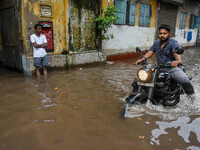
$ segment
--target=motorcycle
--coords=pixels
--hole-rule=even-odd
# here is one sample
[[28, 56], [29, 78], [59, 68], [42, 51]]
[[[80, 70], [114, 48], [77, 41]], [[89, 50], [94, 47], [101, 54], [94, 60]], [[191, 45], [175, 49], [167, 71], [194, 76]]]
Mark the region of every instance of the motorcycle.
[[[171, 66], [171, 62], [167, 62], [164, 64], [152, 66], [152, 65], [148, 63], [146, 59], [140, 63], [143, 67], [138, 70], [137, 74], [137, 78], [135, 78], [132, 84], [133, 89], [133, 93], [128, 97], [126, 99], [128, 106], [132, 106], [133, 104], [138, 103], [142, 104], [147, 102], [147, 100], [149, 100], [155, 105], [171, 106], [175, 106], [180, 100], [180, 94], [184, 94], [184, 91], [181, 85], [177, 83], [174, 79], [172, 79], [170, 75], [166, 70], [165, 72], [165, 68], [170, 68]], [[178, 54], [183, 54], [184, 50], [180, 47], [179, 47], [174, 51]], [[144, 56], [141, 52], [141, 51], [137, 46], [136, 51], [136, 52], [143, 56], [144, 58]], [[185, 73], [185, 69], [184, 65], [180, 64], [179, 64], [178, 68], [179, 66]]]

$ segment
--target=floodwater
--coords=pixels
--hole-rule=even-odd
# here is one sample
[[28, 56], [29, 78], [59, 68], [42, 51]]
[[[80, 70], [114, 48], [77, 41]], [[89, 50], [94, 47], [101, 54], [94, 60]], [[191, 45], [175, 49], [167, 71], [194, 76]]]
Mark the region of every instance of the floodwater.
[[[43, 79], [37, 80], [36, 77], [25, 77], [21, 74], [0, 68], [0, 146], [0, 150], [113, 150], [126, 150], [130, 149], [139, 150], [176, 150], [181, 150], [185, 149], [190, 150], [200, 150], [200, 94], [198, 90], [200, 89], [200, 49], [187, 49], [182, 57], [184, 64], [187, 64], [187, 74], [193, 77], [192, 82], [195, 88], [197, 98], [194, 103], [188, 100], [186, 96], [181, 96], [181, 101], [176, 107], [170, 107], [154, 106], [149, 103], [141, 106], [135, 106], [128, 112], [124, 112], [124, 100], [131, 92], [131, 83], [137, 70], [140, 66], [132, 67], [136, 59], [114, 62], [109, 62], [105, 64], [97, 66], [78, 68], [71, 70], [64, 70], [50, 71], [47, 80]], [[156, 62], [153, 58], [150, 62]]]

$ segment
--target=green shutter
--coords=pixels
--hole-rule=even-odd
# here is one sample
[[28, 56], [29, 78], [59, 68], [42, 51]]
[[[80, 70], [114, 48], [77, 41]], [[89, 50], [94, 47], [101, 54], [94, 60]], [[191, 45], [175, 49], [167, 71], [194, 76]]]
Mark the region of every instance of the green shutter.
[[129, 13], [129, 25], [135, 25], [135, 20], [136, 8], [136, 4], [132, 2], [130, 2]]
[[115, 16], [120, 16], [120, 18], [114, 22], [117, 24], [125, 24], [126, 18], [126, 9], [127, 5], [126, 7], [127, 3], [127, 0], [115, 0], [115, 5], [119, 11], [116, 12]]
[[145, 19], [144, 17], [145, 22], [144, 26], [150, 26], [150, 8], [152, 8], [148, 5], [146, 5], [145, 8]]
[[180, 22], [179, 27], [180, 29], [184, 29], [185, 28], [186, 18], [187, 14], [185, 13], [181, 13], [180, 18]]
[[150, 16], [151, 12], [150, 14], [151, 9], [150, 5], [140, 4], [140, 8], [139, 21], [139, 25], [142, 26], [146, 26], [146, 27], [150, 26]]
[[144, 18], [145, 6], [141, 4], [140, 5], [139, 18], [139, 26], [144, 26]]
[[195, 16], [194, 19], [194, 28], [200, 28], [200, 16]]

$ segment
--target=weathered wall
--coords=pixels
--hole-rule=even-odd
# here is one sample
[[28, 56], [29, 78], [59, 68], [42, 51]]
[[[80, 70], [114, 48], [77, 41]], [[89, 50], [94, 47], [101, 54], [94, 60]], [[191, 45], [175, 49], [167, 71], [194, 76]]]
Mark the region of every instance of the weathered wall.
[[[178, 29], [177, 27], [174, 39], [177, 40], [180, 45], [184, 47], [193, 46], [197, 45], [196, 44], [197, 38], [197, 34], [198, 30], [196, 29]], [[192, 32], [192, 38], [189, 42], [187, 39], [188, 35], [188, 32]]]
[[[24, 54], [22, 57], [23, 66], [25, 74], [30, 75], [34, 72], [33, 61], [32, 55], [33, 57], [32, 47], [30, 43], [30, 35], [34, 33], [34, 25], [40, 21], [52, 21], [53, 23], [54, 52], [48, 54], [49, 59], [50, 63], [50, 67], [54, 67], [59, 68], [67, 67], [71, 65], [76, 65], [88, 63], [93, 63], [102, 61], [106, 61], [103, 58], [103, 54], [96, 51], [84, 52], [82, 50], [87, 50], [96, 49], [96, 24], [94, 21], [97, 15], [99, 15], [100, 5], [100, 0], [53, 0], [41, 0], [37, 1], [33, 0], [22, 0], [22, 27], [24, 50]], [[52, 16], [48, 17], [41, 16], [40, 5], [51, 6], [52, 10]], [[65, 55], [59, 54], [64, 50], [69, 50], [69, 54]], [[77, 51], [82, 51], [78, 54]]]
[[137, 47], [141, 47], [143, 49], [148, 49], [153, 43], [154, 42], [155, 28], [151, 28], [135, 26], [134, 27], [130, 26], [123, 26], [113, 25], [111, 29], [109, 30], [108, 34], [112, 34], [114, 35], [114, 39], [110, 39], [109, 41], [103, 41], [102, 49], [108, 54], [117, 53], [121, 53], [135, 51], [136, 46]]
[[[100, 0], [95, 1], [91, 0], [87, 1], [83, 0], [42, 0], [38, 1], [32, 0], [22, 0], [22, 17], [24, 45], [24, 49], [27, 56], [32, 56], [32, 48], [30, 45], [30, 35], [34, 33], [34, 25], [40, 21], [47, 20], [53, 22], [53, 27], [54, 49], [54, 54], [60, 54], [64, 50], [74, 50], [78, 51], [81, 50], [85, 50], [96, 49], [96, 24], [94, 20], [99, 13], [100, 5]], [[52, 6], [52, 17], [45, 17], [41, 15], [40, 8], [41, 4], [42, 5]]]
[[[79, 52], [77, 52], [66, 55], [59, 54], [53, 55], [55, 54], [49, 54], [48, 56], [50, 63], [50, 67], [53, 68], [63, 68], [67, 69], [71, 67], [72, 66], [82, 65], [89, 64], [93, 64], [99, 62], [105, 62], [106, 60], [106, 55], [101, 52], [95, 51], [87, 51], [83, 52], [77, 53]], [[28, 76], [30, 76], [34, 74], [35, 67], [34, 69], [33, 65], [33, 57], [29, 58], [25, 56], [22, 56], [24, 70], [24, 74]]]
[[100, 1], [98, 0], [97, 1], [91, 0], [86, 0], [88, 1], [82, 0], [71, 0], [70, 9], [69, 28], [69, 50], [74, 51], [92, 50], [96, 49], [96, 35], [97, 37], [96, 28], [96, 24], [94, 21], [97, 16], [99, 13], [100, 5]]
[[[30, 44], [30, 35], [34, 33], [34, 24], [39, 23], [37, 22], [45, 20], [52, 21], [53, 23], [53, 30], [54, 48], [54, 54], [58, 54], [62, 52], [62, 50], [67, 48], [67, 37], [66, 39], [67, 31], [67, 13], [66, 13], [68, 6], [68, 0], [42, 0], [38, 1], [32, 0], [22, 0], [22, 27], [24, 50], [26, 55], [28, 56], [32, 56], [32, 48]], [[52, 16], [48, 17], [41, 16], [40, 7], [42, 5], [52, 6]]]
[[[179, 43], [181, 45], [186, 47], [189, 46], [194, 46], [196, 45], [197, 35], [198, 30], [196, 29], [189, 29], [190, 27], [190, 23], [191, 15], [196, 15], [196, 16], [200, 15], [199, 12], [199, 6], [200, 2], [194, 1], [186, 0], [183, 6], [179, 6], [178, 9], [176, 23], [176, 30], [174, 39], [176, 39]], [[180, 16], [181, 12], [183, 12], [187, 13], [186, 23], [185, 25], [185, 29], [179, 29], [180, 21]], [[189, 41], [187, 40], [188, 32], [192, 32], [192, 39]]]
[[[157, 5], [156, 0], [143, 0], [144, 3], [151, 5], [152, 9], [152, 14], [150, 20], [150, 27], [140, 27], [139, 24], [139, 10], [140, 0], [136, 5], [136, 17], [135, 26], [123, 25], [112, 25], [112, 28], [109, 29], [108, 34], [112, 34], [114, 35], [114, 39], [111, 39], [107, 41], [103, 41], [102, 44], [102, 48], [106, 54], [110, 55], [120, 53], [122, 53], [134, 51], [136, 47], [140, 47], [143, 49], [147, 49], [153, 44], [155, 37], [156, 16], [156, 9]], [[102, 4], [102, 6], [105, 6], [109, 3], [106, 3], [106, 0], [104, 0]]]

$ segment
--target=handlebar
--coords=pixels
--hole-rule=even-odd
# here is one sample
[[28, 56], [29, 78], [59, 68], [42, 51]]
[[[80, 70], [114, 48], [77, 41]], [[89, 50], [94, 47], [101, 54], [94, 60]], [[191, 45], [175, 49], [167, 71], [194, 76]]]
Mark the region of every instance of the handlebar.
[[[170, 61], [167, 62], [167, 63], [159, 65], [153, 66], [156, 68], [171, 68], [172, 66], [171, 67], [172, 62]], [[149, 64], [146, 59], [144, 60], [143, 60], [138, 64], [133, 64], [133, 66], [140, 65], [149, 65]], [[185, 66], [182, 64], [182, 63], [179, 63], [177, 67]]]
[[[172, 62], [170, 61], [167, 62], [167, 63], [159, 65], [158, 67], [161, 68], [171, 68], [172, 66], [171, 67]], [[182, 62], [181, 64], [180, 62], [177, 67], [183, 66]]]

